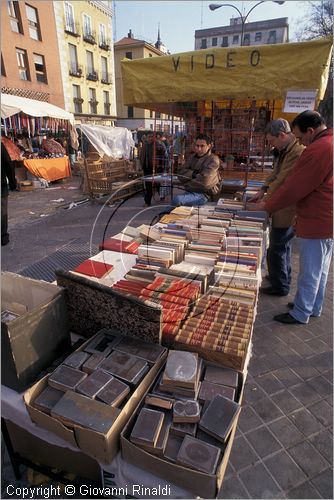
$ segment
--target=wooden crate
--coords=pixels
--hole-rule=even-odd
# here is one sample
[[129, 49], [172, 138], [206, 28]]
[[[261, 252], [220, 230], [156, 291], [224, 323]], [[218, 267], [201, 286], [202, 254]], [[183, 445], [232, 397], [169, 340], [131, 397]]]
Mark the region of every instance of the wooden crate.
[[93, 198], [97, 195], [102, 195], [111, 194], [114, 182], [127, 181], [128, 175], [127, 160], [98, 161], [90, 162], [85, 159], [85, 167], [87, 179], [87, 185], [89, 194]]

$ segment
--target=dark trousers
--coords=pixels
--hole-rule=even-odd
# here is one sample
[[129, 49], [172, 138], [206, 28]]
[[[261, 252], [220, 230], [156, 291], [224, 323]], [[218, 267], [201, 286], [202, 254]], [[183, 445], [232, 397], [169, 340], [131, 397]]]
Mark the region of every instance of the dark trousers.
[[277, 291], [286, 293], [289, 292], [291, 283], [291, 260], [292, 240], [294, 236], [294, 231], [292, 227], [287, 228], [272, 228], [270, 234], [270, 240], [269, 247], [267, 251], [267, 262], [269, 278], [272, 286]]
[[153, 194], [153, 190], [152, 181], [150, 182], [144, 182], [144, 200], [146, 204], [150, 206], [151, 204]]
[[7, 244], [9, 240], [8, 227], [8, 195], [3, 195], [5, 196], [1, 196], [1, 244], [3, 245]]

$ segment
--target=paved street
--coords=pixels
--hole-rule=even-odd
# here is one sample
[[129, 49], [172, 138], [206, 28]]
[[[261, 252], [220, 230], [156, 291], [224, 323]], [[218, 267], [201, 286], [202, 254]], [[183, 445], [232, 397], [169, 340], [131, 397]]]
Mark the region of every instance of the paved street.
[[[332, 354], [333, 325], [332, 310], [333, 290], [331, 273], [327, 291], [324, 310], [321, 318], [311, 318], [308, 325], [284, 326], [272, 320], [273, 315], [287, 311], [286, 303], [293, 298], [293, 293], [288, 297], [278, 297], [260, 296], [258, 310], [253, 339], [253, 355], [251, 359], [239, 424], [229, 463], [219, 498], [333, 498], [332, 477]], [[140, 194], [128, 201], [114, 214], [115, 207], [106, 206], [101, 212], [102, 204], [88, 202], [69, 209], [64, 207], [74, 200], [82, 200], [84, 196], [78, 188], [80, 179], [74, 177], [68, 183], [53, 185], [59, 189], [10, 194], [9, 221], [10, 244], [2, 248], [2, 269], [17, 272], [47, 256], [71, 242], [98, 243], [102, 240], [104, 230], [108, 226], [108, 235], [116, 234], [127, 222], [136, 226], [144, 222], [149, 222], [162, 208], [158, 205], [149, 210], [142, 208], [143, 200]], [[3, 487], [14, 480], [6, 455], [3, 467]], [[298, 268], [297, 247], [295, 242], [294, 247], [293, 281], [295, 290], [296, 276]], [[22, 468], [23, 476], [21, 484], [28, 484], [31, 473]], [[64, 198], [63, 202], [51, 201]]]

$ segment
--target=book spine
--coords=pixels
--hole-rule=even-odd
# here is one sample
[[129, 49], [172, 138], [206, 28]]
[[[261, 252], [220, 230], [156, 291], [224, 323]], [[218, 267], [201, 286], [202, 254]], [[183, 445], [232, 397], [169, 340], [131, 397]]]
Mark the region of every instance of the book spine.
[[226, 321], [222, 323], [212, 323], [211, 321], [203, 320], [198, 320], [194, 318], [187, 320], [186, 325], [194, 328], [198, 327], [205, 328], [210, 332], [223, 333], [232, 333], [239, 336], [243, 338], [248, 338], [251, 327], [246, 325], [246, 327], [236, 324], [231, 321]]

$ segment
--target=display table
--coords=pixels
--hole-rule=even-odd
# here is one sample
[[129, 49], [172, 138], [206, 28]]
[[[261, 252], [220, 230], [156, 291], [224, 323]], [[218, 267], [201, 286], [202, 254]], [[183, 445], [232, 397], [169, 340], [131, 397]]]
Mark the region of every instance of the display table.
[[[11, 446], [15, 453], [13, 467], [17, 471], [19, 463], [26, 463], [25, 458], [32, 462], [51, 468], [58, 468], [64, 471], [74, 473], [82, 478], [88, 478], [82, 482], [83, 488], [90, 484], [91, 480], [96, 481], [101, 478], [102, 471], [106, 487], [112, 488], [127, 488], [128, 495], [140, 498], [156, 498], [156, 495], [132, 495], [132, 485], [141, 485], [145, 487], [170, 487], [169, 494], [163, 498], [194, 498], [193, 494], [179, 487], [169, 483], [162, 478], [153, 475], [124, 461], [119, 451], [111, 465], [99, 464], [96, 460], [81, 452], [79, 448], [73, 446], [49, 431], [38, 426], [31, 421], [23, 400], [23, 396], [8, 387], [1, 385], [1, 396], [2, 418], [6, 423], [6, 443], [8, 450]], [[72, 481], [62, 480], [63, 484], [67, 484]], [[76, 493], [80, 487], [76, 481]], [[43, 473], [49, 474], [44, 468]], [[24, 459], [18, 460], [18, 455]], [[35, 468], [41, 471], [40, 467]], [[98, 466], [99, 471], [95, 470]]]
[[59, 158], [35, 159], [24, 159], [23, 162], [24, 165], [34, 176], [42, 178], [48, 181], [53, 181], [65, 178], [71, 176], [70, 163], [68, 157], [64, 156]]

